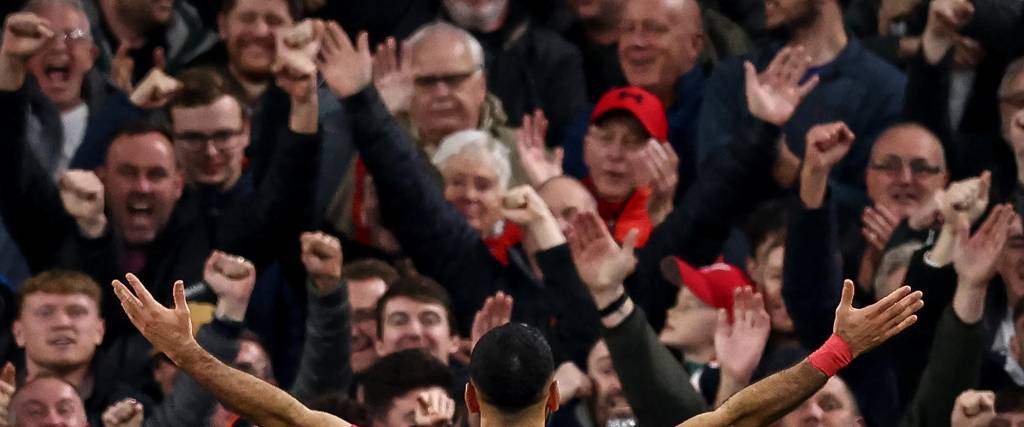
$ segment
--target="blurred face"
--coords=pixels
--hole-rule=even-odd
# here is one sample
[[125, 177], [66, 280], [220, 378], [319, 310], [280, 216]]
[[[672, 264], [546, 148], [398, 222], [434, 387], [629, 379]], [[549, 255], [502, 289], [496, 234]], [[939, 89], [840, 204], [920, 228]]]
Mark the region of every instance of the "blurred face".
[[943, 152], [939, 141], [926, 131], [915, 127], [898, 127], [886, 131], [878, 140], [873, 148], [866, 175], [867, 194], [874, 204], [887, 207], [900, 217], [904, 218], [925, 203], [936, 190], [944, 188], [948, 180]]
[[83, 402], [75, 390], [69, 385], [52, 377], [32, 382], [19, 391], [10, 408], [15, 420], [14, 427], [60, 426], [71, 427], [84, 427], [88, 426]]
[[353, 314], [351, 330], [351, 341], [352, 350], [351, 360], [352, 368], [356, 373], [364, 371], [378, 359], [374, 343], [376, 336], [377, 324], [375, 314], [376, 303], [386, 290], [386, 283], [380, 277], [362, 280], [351, 280], [347, 281], [349, 300]]
[[676, 305], [668, 310], [665, 325], [660, 335], [660, 341], [665, 345], [685, 352], [695, 348], [707, 348], [713, 345], [713, 340], [717, 322], [717, 314], [716, 310], [699, 299], [687, 288], [683, 286], [678, 293]]
[[597, 212], [596, 202], [591, 194], [577, 181], [566, 178], [555, 178], [544, 184], [538, 191], [539, 195], [551, 211], [559, 225], [560, 230], [565, 233], [569, 230], [572, 219], [579, 213], [586, 212]]
[[592, 126], [584, 144], [584, 159], [597, 193], [596, 198], [611, 202], [621, 201], [627, 198], [635, 188], [635, 177], [627, 162], [629, 155], [640, 151], [647, 144], [648, 137], [639, 121], [631, 117], [617, 116], [609, 119], [596, 126]]
[[265, 381], [273, 383], [272, 366], [269, 356], [259, 343], [249, 340], [242, 339], [239, 343], [239, 352], [236, 357], [235, 361], [235, 365], [238, 369], [251, 374]]
[[418, 405], [417, 396], [421, 393], [435, 391], [446, 392], [443, 388], [434, 387], [414, 389], [392, 400], [392, 406], [383, 419], [373, 419], [373, 427], [404, 427], [416, 425], [415, 420], [415, 413]]
[[161, 393], [165, 396], [170, 396], [174, 388], [174, 382], [178, 373], [178, 367], [168, 360], [160, 359], [155, 364], [153, 371], [153, 376], [160, 387]]
[[657, 92], [674, 86], [679, 77], [692, 69], [703, 48], [703, 33], [699, 9], [694, 0], [634, 0], [627, 3], [622, 17], [618, 56], [628, 83], [640, 87]]
[[859, 426], [863, 425], [863, 421], [857, 414], [856, 405], [850, 392], [843, 381], [837, 377], [832, 377], [825, 386], [795, 410], [786, 415], [777, 423], [777, 427], [800, 427], [805, 426], [846, 427]]
[[388, 301], [384, 308], [383, 318], [384, 323], [381, 327], [381, 335], [376, 343], [378, 352], [382, 356], [408, 349], [419, 349], [429, 353], [445, 364], [449, 364], [449, 358], [458, 348], [458, 339], [453, 333], [443, 306], [436, 303], [427, 303], [404, 297], [396, 297]]
[[814, 0], [765, 0], [765, 25], [766, 29], [789, 29], [789, 30], [806, 27], [812, 23], [820, 13]]
[[26, 295], [20, 316], [13, 324], [13, 332], [18, 346], [25, 350], [26, 357], [30, 363], [48, 372], [63, 372], [87, 366], [91, 361], [104, 336], [104, 324], [100, 316], [96, 301], [83, 294], [55, 294], [38, 292]]
[[245, 148], [250, 144], [249, 126], [243, 118], [241, 106], [234, 98], [225, 95], [210, 105], [194, 107], [177, 107], [170, 110], [174, 129], [174, 145], [176, 155], [188, 183], [216, 187], [226, 191], [236, 184], [242, 173]]
[[594, 393], [591, 410], [597, 426], [605, 426], [610, 419], [623, 418], [633, 418], [633, 412], [626, 399], [621, 382], [614, 368], [610, 353], [603, 339], [597, 343], [588, 356], [588, 376], [592, 379], [594, 386]]
[[151, 242], [166, 225], [183, 190], [183, 181], [176, 166], [172, 145], [163, 135], [156, 133], [123, 136], [114, 140], [108, 151], [106, 163], [98, 172], [105, 186], [107, 209], [111, 216], [114, 229], [128, 244], [145, 244]]
[[1003, 280], [1009, 300], [1009, 306], [1013, 307], [1024, 294], [1024, 232], [1022, 229], [1021, 220], [1018, 218], [1010, 228], [1008, 240], [1001, 256], [997, 263], [997, 270]]
[[268, 79], [272, 72], [271, 68], [276, 58], [275, 32], [280, 28], [292, 26], [294, 22], [285, 0], [237, 0], [234, 8], [218, 17], [219, 34], [227, 50], [232, 71], [248, 79], [259, 80]]
[[478, 31], [488, 33], [497, 30], [502, 24], [508, 4], [508, 0], [444, 0], [443, 3], [451, 18], [458, 26], [471, 31]]
[[1024, 426], [1024, 412], [1007, 412], [997, 414], [995, 418], [989, 423], [989, 427], [1017, 427]]
[[151, 29], [155, 27], [166, 26], [170, 21], [173, 16], [173, 11], [175, 0], [124, 0], [114, 3], [118, 5], [118, 15], [124, 20], [136, 23], [141, 23], [144, 31]]
[[1024, 72], [1019, 72], [1017, 75], [1006, 88], [1004, 92], [999, 94], [999, 102], [1001, 119], [1004, 139], [1015, 144], [1014, 148], [1019, 157], [1021, 152], [1024, 151], [1024, 141], [1018, 141], [1010, 136], [1010, 130], [1015, 116], [1024, 110]]
[[569, 5], [579, 18], [584, 21], [608, 21], [618, 16], [623, 6], [623, 0], [568, 0]]
[[445, 186], [444, 190], [445, 198], [457, 208], [465, 217], [468, 223], [484, 237], [493, 235], [495, 226], [501, 218], [501, 191], [496, 173], [487, 160], [483, 160], [482, 155], [469, 152], [464, 152], [448, 158], [441, 168], [441, 172], [444, 179]]
[[749, 266], [752, 278], [764, 296], [765, 307], [770, 316], [773, 331], [784, 333], [793, 333], [793, 324], [782, 297], [784, 246], [780, 246], [770, 240], [763, 244], [756, 252], [756, 256]]
[[416, 44], [413, 50], [414, 89], [410, 109], [410, 115], [413, 125], [422, 139], [429, 144], [435, 144], [445, 137], [457, 131], [478, 128], [480, 121], [480, 114], [486, 93], [486, 81], [482, 69], [475, 62], [469, 49], [464, 40], [454, 34], [438, 31]]
[[81, 97], [82, 85], [85, 76], [93, 67], [97, 51], [90, 33], [90, 26], [86, 17], [81, 13], [69, 7], [54, 4], [45, 7], [38, 11], [39, 16], [49, 21], [56, 36], [49, 41], [44, 49], [29, 58], [27, 62], [28, 70], [38, 83], [43, 94], [62, 112], [76, 107], [82, 103]]

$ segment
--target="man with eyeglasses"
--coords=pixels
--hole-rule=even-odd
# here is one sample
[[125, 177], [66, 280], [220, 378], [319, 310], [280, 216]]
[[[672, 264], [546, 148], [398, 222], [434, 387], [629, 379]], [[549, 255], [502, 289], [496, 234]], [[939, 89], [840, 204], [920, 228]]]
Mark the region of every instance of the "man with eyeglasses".
[[[32, 0], [22, 9], [47, 20], [56, 34], [52, 40], [25, 62], [30, 77], [27, 92], [32, 108], [26, 118], [28, 144], [39, 163], [55, 179], [63, 175], [83, 141], [89, 119], [105, 102], [116, 89], [99, 72], [93, 69], [97, 51], [93, 43], [87, 18], [80, 4], [72, 0]], [[29, 272], [24, 259], [4, 227], [0, 225], [0, 272], [7, 274], [16, 282], [27, 279]]]
[[[484, 51], [479, 42], [467, 31], [448, 23], [439, 22], [424, 25], [405, 41], [403, 68], [399, 72], [408, 74], [410, 84], [403, 88], [396, 88], [389, 69], [375, 76], [375, 85], [384, 95], [397, 90], [405, 94], [395, 97], [384, 96], [385, 103], [391, 113], [402, 120], [405, 127], [413, 137], [418, 148], [432, 156], [443, 139], [459, 131], [477, 129], [487, 132], [508, 149], [512, 171], [509, 187], [527, 183], [526, 174], [520, 165], [516, 129], [511, 128], [501, 100], [489, 92], [486, 73], [483, 67]], [[371, 178], [359, 160], [354, 160], [333, 200], [328, 216], [337, 229], [360, 244], [388, 251], [376, 236], [387, 233], [362, 210], [375, 204]], [[396, 54], [393, 48], [378, 49], [376, 62], [379, 66], [386, 56]], [[386, 83], [389, 78], [393, 84]]]
[[[147, 124], [119, 126], [96, 173], [77, 171], [79, 175], [92, 175], [91, 185], [57, 188], [35, 161], [26, 158], [25, 127], [21, 120], [27, 107], [23, 91], [28, 58], [48, 45], [57, 34], [46, 21], [29, 12], [8, 17], [0, 57], [0, 115], [9, 143], [3, 145], [0, 187], [3, 213], [16, 242], [35, 271], [59, 266], [83, 270], [102, 283], [126, 270], [155, 278], [173, 276], [198, 281], [207, 255], [213, 247], [243, 256], [260, 266], [270, 265], [304, 227], [316, 169], [318, 125], [315, 71], [303, 72], [299, 61], [313, 59], [296, 55], [282, 61], [277, 83], [290, 96], [291, 112], [286, 129], [277, 129], [279, 152], [266, 180], [229, 196], [221, 197], [238, 177], [238, 172], [213, 174], [198, 178], [219, 184], [213, 193], [185, 183], [185, 159], [177, 159], [175, 139], [213, 141], [212, 151], [224, 147], [227, 140], [221, 132], [239, 132], [241, 109], [235, 104], [235, 123], [223, 122], [212, 128], [176, 128], [175, 136], [157, 126]], [[111, 337], [124, 332], [127, 321], [111, 302], [104, 307]], [[200, 171], [220, 171], [226, 160], [219, 158], [208, 164], [198, 163]], [[170, 297], [169, 287], [158, 294], [165, 299]], [[296, 40], [304, 47], [311, 40]]]
[[217, 192], [227, 192], [237, 185], [242, 176], [245, 157], [244, 150], [249, 145], [250, 119], [248, 109], [238, 95], [230, 91], [223, 77], [211, 69], [200, 68], [187, 71], [179, 76], [184, 88], [169, 106], [176, 156], [183, 169], [186, 182], [191, 185], [214, 188]]

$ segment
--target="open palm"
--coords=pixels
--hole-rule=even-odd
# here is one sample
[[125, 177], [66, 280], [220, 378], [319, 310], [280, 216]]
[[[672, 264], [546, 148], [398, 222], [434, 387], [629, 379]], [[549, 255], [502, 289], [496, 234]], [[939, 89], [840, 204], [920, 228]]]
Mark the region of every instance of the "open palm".
[[1016, 220], [1016, 216], [1011, 205], [1000, 205], [995, 207], [981, 227], [974, 235], [970, 235], [970, 226], [965, 214], [956, 219], [956, 243], [954, 247], [952, 259], [959, 281], [974, 286], [986, 286], [995, 273], [996, 263], [1005, 245], [1011, 224]]
[[801, 47], [786, 47], [781, 50], [763, 73], [757, 74], [754, 66], [749, 62], [744, 62], [745, 74], [745, 83], [748, 108], [752, 115], [763, 121], [781, 126], [788, 122], [802, 100], [818, 84], [818, 76], [813, 76], [801, 85], [800, 83], [809, 68], [809, 60]]
[[595, 296], [605, 294], [618, 288], [635, 267], [637, 261], [633, 253], [637, 234], [636, 230], [631, 230], [627, 236], [622, 249], [617, 245], [601, 219], [593, 212], [579, 213], [573, 220], [571, 231], [567, 237], [577, 269], [581, 278]]
[[341, 97], [347, 97], [359, 92], [372, 81], [372, 59], [369, 47], [368, 37], [366, 33], [360, 33], [355, 47], [340, 25], [333, 21], [327, 23], [317, 66], [328, 86], [335, 95]]

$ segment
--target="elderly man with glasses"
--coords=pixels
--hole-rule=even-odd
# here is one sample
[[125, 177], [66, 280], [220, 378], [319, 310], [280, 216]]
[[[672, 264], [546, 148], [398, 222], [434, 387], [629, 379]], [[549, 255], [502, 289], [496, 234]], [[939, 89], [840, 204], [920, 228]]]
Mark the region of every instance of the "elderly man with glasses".
[[[90, 116], [99, 109], [115, 89], [94, 66], [98, 51], [93, 42], [88, 19], [79, 2], [71, 0], [34, 0], [27, 3], [23, 9], [48, 21], [55, 35], [45, 46], [24, 62], [29, 76], [25, 91], [31, 105], [30, 114], [26, 115], [26, 138], [32, 153], [49, 175], [57, 180], [67, 169], [71, 160], [83, 142]], [[4, 227], [0, 225], [0, 270], [15, 282], [27, 279], [29, 272], [24, 260]]]

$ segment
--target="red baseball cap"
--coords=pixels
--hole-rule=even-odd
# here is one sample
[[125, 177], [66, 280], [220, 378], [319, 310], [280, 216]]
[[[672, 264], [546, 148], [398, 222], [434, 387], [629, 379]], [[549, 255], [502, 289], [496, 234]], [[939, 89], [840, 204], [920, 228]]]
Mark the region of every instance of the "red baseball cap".
[[726, 309], [731, 316], [734, 292], [738, 288], [754, 286], [752, 282], [743, 271], [732, 265], [720, 262], [696, 269], [689, 264], [677, 257], [666, 257], [661, 264], [662, 272], [666, 279], [677, 286], [685, 286], [707, 305], [717, 309]]
[[591, 115], [591, 122], [595, 121], [606, 114], [613, 111], [625, 111], [637, 118], [652, 137], [663, 142], [667, 140], [667, 130], [668, 126], [664, 108], [661, 102], [656, 96], [645, 90], [638, 87], [625, 87], [615, 88], [607, 92], [601, 97]]

